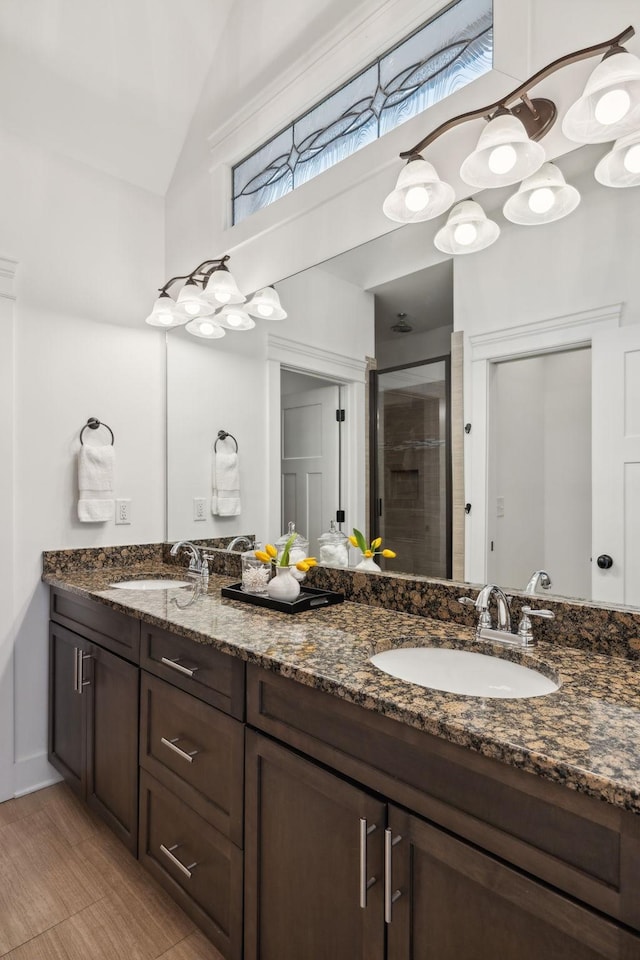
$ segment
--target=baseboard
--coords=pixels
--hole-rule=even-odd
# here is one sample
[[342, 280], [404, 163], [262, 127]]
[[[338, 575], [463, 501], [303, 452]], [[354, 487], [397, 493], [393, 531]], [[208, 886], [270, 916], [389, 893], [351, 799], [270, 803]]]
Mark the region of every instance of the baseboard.
[[57, 771], [49, 764], [46, 752], [17, 760], [14, 766], [14, 796], [19, 797], [51, 785], [62, 779]]

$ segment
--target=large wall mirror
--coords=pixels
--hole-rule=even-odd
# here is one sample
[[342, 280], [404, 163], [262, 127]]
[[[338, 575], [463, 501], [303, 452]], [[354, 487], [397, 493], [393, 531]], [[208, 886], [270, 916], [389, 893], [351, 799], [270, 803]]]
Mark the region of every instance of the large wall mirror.
[[[635, 265], [640, 244], [640, 189], [609, 190], [593, 180], [594, 167], [605, 146], [577, 149], [556, 161], [567, 179], [581, 191], [581, 204], [568, 218], [542, 226], [520, 227], [505, 222], [500, 210], [510, 190], [482, 194], [485, 208], [499, 223], [503, 234], [490, 249], [451, 260], [436, 252], [431, 241], [439, 222], [408, 225], [275, 285], [290, 316], [283, 322], [207, 344], [172, 330], [167, 341], [168, 475], [167, 539], [212, 537], [251, 531], [268, 540], [281, 532], [283, 488], [291, 511], [291, 485], [283, 487], [283, 397], [292, 421], [299, 422], [297, 394], [329, 397], [347, 410], [335, 451], [337, 480], [315, 477], [316, 488], [326, 488], [310, 528], [326, 528], [337, 508], [345, 509], [346, 527], [376, 524], [398, 554], [394, 570], [450, 576], [452, 549], [466, 580], [523, 590], [534, 570], [548, 570], [552, 594], [640, 607], [640, 272]], [[211, 498], [213, 441], [221, 428], [237, 437], [242, 479], [242, 512], [234, 517], [197, 516], [196, 500]], [[314, 456], [318, 431], [302, 426], [302, 449]], [[377, 407], [368, 399], [370, 369], [377, 368]], [[377, 488], [369, 483], [377, 465]]]

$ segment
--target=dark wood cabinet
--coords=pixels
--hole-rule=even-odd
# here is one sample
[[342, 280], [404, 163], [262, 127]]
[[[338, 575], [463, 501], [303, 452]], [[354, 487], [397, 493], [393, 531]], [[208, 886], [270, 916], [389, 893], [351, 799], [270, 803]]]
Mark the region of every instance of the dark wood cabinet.
[[384, 832], [385, 803], [266, 738], [248, 730], [246, 774], [247, 806], [245, 849], [245, 960], [281, 960], [298, 957], [307, 960], [384, 960], [382, 836]]
[[137, 667], [57, 623], [51, 622], [50, 632], [49, 759], [71, 786], [108, 824], [133, 853], [137, 852], [138, 803], [138, 751], [139, 672]]
[[392, 805], [389, 809], [386, 843], [388, 880], [387, 891], [388, 960], [494, 960], [498, 957], [508, 960], [629, 960], [640, 957], [640, 939], [609, 920], [462, 841]]

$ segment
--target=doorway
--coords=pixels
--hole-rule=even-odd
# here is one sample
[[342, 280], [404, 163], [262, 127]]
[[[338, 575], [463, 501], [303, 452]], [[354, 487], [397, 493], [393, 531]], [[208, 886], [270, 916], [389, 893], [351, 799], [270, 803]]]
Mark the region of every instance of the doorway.
[[488, 455], [487, 581], [522, 591], [535, 570], [545, 569], [551, 578], [551, 593], [591, 599], [592, 503], [591, 347], [585, 347], [514, 358], [490, 365], [489, 380]]
[[314, 556], [318, 553], [317, 538], [329, 528], [330, 520], [338, 520], [342, 513], [342, 428], [344, 413], [344, 388], [339, 382], [282, 367], [281, 372], [281, 527], [285, 532], [290, 521], [295, 522], [296, 530], [309, 539], [309, 553]]
[[371, 524], [372, 536], [382, 536], [383, 544], [397, 552], [397, 558], [385, 561], [385, 569], [426, 576], [451, 578], [451, 434], [450, 411], [450, 356], [374, 372], [372, 376], [371, 421]]

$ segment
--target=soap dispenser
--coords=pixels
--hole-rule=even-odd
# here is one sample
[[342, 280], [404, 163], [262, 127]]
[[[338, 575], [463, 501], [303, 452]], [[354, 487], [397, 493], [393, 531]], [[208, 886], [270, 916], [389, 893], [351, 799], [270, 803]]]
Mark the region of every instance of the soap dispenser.
[[349, 559], [348, 550], [349, 542], [346, 535], [337, 529], [336, 521], [330, 520], [330, 529], [318, 538], [319, 550], [319, 564], [336, 567], [347, 567]]

